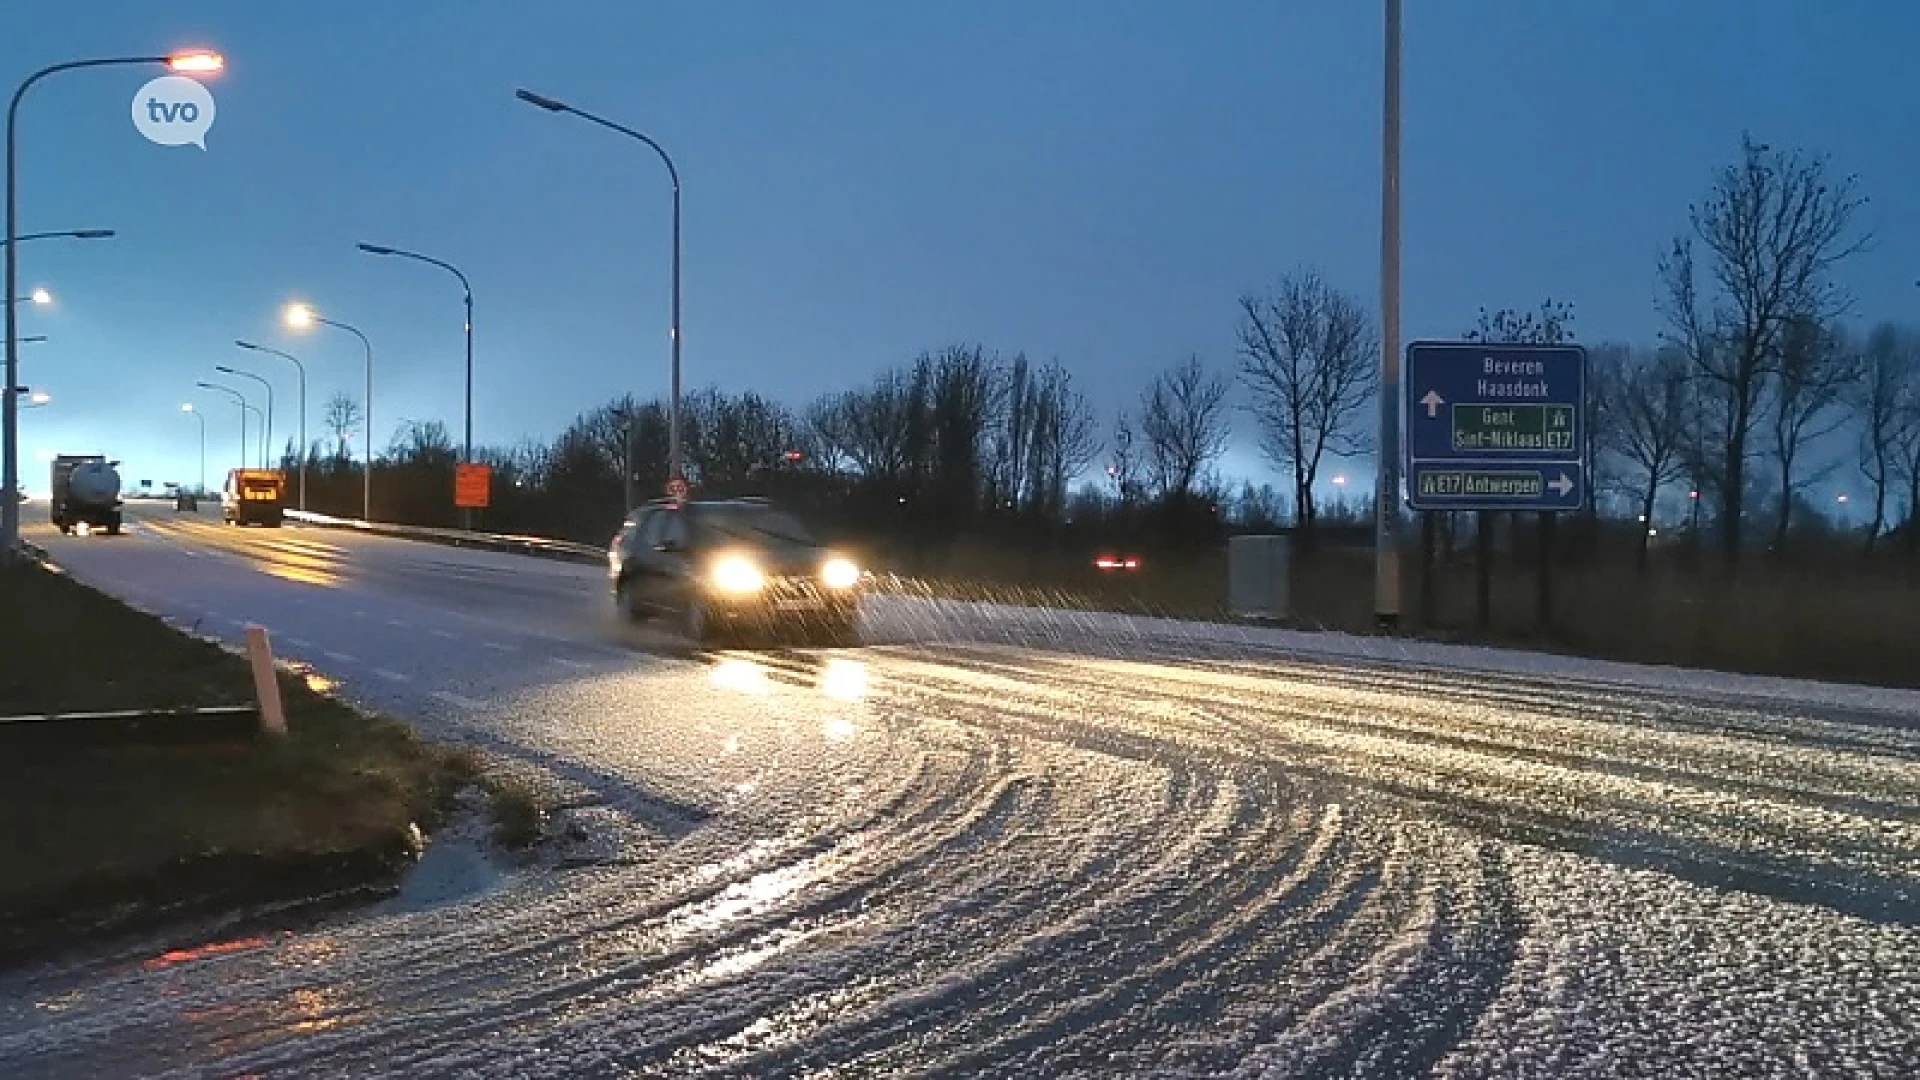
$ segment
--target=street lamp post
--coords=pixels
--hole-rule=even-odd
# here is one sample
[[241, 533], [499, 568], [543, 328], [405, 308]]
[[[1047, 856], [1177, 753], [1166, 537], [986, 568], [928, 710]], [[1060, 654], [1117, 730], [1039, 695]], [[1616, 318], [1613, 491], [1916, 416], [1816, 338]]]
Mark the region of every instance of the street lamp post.
[[373, 347], [364, 333], [350, 325], [323, 317], [307, 305], [295, 304], [287, 308], [286, 321], [291, 328], [300, 329], [316, 323], [347, 331], [359, 339], [365, 351], [364, 429], [366, 434], [365, 461], [363, 476], [363, 520], [371, 521], [371, 472], [373, 461]]
[[[440, 268], [453, 275], [462, 285], [464, 298], [465, 378], [464, 434], [462, 461], [470, 465], [473, 459], [473, 294], [469, 280], [458, 268], [445, 261], [412, 251], [379, 245], [358, 243], [359, 250], [371, 254], [409, 259]], [[467, 527], [472, 528], [472, 514], [470, 509], [463, 509], [462, 516]]]
[[1401, 597], [1399, 537], [1401, 398], [1399, 362], [1400, 310], [1400, 189], [1402, 0], [1385, 0], [1385, 75], [1383, 121], [1381, 300], [1382, 378], [1380, 388], [1380, 459], [1378, 473], [1376, 528], [1376, 621], [1382, 629], [1394, 629], [1399, 623]]
[[224, 365], [216, 365], [215, 370], [220, 373], [247, 378], [262, 385], [265, 390], [267, 402], [262, 440], [262, 467], [271, 467], [272, 426], [274, 413], [274, 398], [272, 384], [264, 378], [254, 373], [243, 371]]
[[[660, 144], [644, 134], [561, 102], [523, 89], [517, 89], [516, 98], [551, 112], [571, 114], [644, 143], [657, 154], [667, 168], [672, 186], [671, 378], [669, 474], [676, 486], [684, 480], [681, 433], [681, 186], [678, 171], [672, 159]], [[627, 470], [630, 478], [633, 470], [633, 448], [631, 427], [627, 444]]]
[[[114, 230], [100, 229], [87, 229], [83, 230], [70, 230], [52, 231], [24, 234], [14, 238], [12, 242], [24, 242], [34, 240], [55, 238], [90, 239], [103, 239], [115, 236]], [[1, 245], [6, 241], [0, 240]]]
[[195, 385], [202, 389], [224, 393], [231, 396], [241, 411], [240, 446], [239, 466], [245, 469], [248, 456], [247, 412], [253, 408], [239, 391], [223, 385], [200, 381]]
[[[4, 262], [5, 330], [4, 378], [0, 384], [10, 387], [18, 384], [18, 330], [16, 305], [12, 301], [18, 286], [18, 201], [17, 197], [18, 115], [25, 94], [39, 81], [60, 72], [100, 67], [135, 65], [166, 65], [179, 72], [208, 74], [222, 69], [225, 61], [217, 54], [203, 50], [167, 56], [142, 56], [87, 59], [54, 64], [32, 73], [16, 87], [8, 106], [6, 138], [6, 192]], [[19, 537], [20, 511], [18, 496], [18, 410], [13, 394], [0, 395], [0, 480], [0, 560], [10, 563], [20, 558]]]
[[204, 495], [206, 491], [206, 442], [207, 434], [204, 414], [195, 409], [191, 403], [183, 403], [181, 407], [182, 412], [194, 417], [199, 421], [200, 431], [200, 453], [199, 482], [196, 495]]
[[306, 423], [307, 417], [306, 376], [303, 364], [294, 356], [283, 351], [236, 339], [235, 343], [239, 348], [278, 356], [293, 363], [298, 374], [298, 397], [300, 450], [299, 455], [299, 507], [303, 512], [307, 509], [306, 492], [307, 467], [309, 454]]

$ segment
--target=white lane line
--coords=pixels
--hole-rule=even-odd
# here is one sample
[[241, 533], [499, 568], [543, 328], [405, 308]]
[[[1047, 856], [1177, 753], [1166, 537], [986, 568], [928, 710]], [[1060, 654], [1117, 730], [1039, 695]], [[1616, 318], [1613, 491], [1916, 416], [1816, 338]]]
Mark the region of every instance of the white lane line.
[[510, 644], [489, 641], [482, 643], [485, 648], [505, 652], [510, 652], [517, 651], [517, 647]]
[[587, 670], [593, 666], [586, 662], [563, 657], [553, 657], [553, 663], [576, 670]]
[[283, 643], [293, 647], [302, 649], [311, 648], [314, 644], [310, 641], [299, 637], [287, 636], [282, 639]]
[[351, 664], [358, 662], [356, 657], [350, 654], [328, 650], [322, 653], [327, 658], [338, 663]]
[[363, 618], [367, 617], [367, 611], [355, 609], [351, 613], [351, 615], [356, 618]]
[[431, 694], [435, 699], [462, 709], [471, 710], [480, 710], [486, 708], [486, 703], [474, 698], [446, 690], [434, 690]]
[[459, 635], [444, 629], [434, 628], [429, 631], [433, 636], [449, 640], [457, 640]]
[[391, 681], [401, 682], [410, 681], [410, 676], [382, 668], [372, 668], [373, 674]]
[[405, 628], [408, 624], [402, 620], [394, 619], [390, 619], [385, 620], [387, 626], [398, 628]]

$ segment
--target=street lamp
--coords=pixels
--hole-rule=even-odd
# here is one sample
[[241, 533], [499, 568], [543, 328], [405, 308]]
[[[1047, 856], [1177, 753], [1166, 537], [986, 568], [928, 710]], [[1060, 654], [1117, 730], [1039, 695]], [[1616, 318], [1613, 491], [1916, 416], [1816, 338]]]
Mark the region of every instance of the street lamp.
[[[18, 246], [18, 114], [25, 95], [38, 81], [61, 72], [90, 68], [131, 65], [164, 65], [179, 73], [210, 74], [224, 69], [224, 59], [217, 53], [197, 49], [168, 56], [141, 56], [85, 59], [54, 64], [34, 72], [16, 87], [9, 104], [6, 135], [6, 201], [4, 245], [4, 296], [10, 301], [16, 295], [18, 284], [17, 250]], [[0, 395], [0, 456], [5, 460], [0, 467], [0, 561], [13, 562], [19, 558], [18, 416], [14, 395]], [[5, 370], [0, 385], [12, 386], [18, 383], [18, 345], [17, 304], [10, 302], [5, 307]]]
[[230, 396], [241, 409], [241, 422], [240, 467], [245, 468], [248, 450], [247, 425], [247, 411], [256, 411], [245, 399], [244, 395], [233, 388], [200, 380], [195, 385], [202, 389], [224, 393]]
[[190, 402], [181, 404], [181, 411], [192, 416], [199, 421], [200, 431], [200, 461], [199, 484], [196, 494], [204, 494], [206, 490], [206, 440], [207, 436], [205, 416], [200, 412]]
[[29, 409], [45, 407], [51, 402], [51, 395], [45, 392], [27, 392], [26, 388], [20, 388], [21, 392], [28, 398], [28, 403], [20, 407]]
[[353, 326], [323, 317], [306, 304], [292, 304], [286, 309], [285, 320], [290, 329], [303, 330], [315, 324], [322, 324], [346, 331], [359, 338], [365, 351], [364, 430], [366, 434], [365, 463], [363, 474], [363, 520], [371, 521], [371, 473], [373, 460], [373, 348], [365, 334]]
[[34, 289], [28, 296], [16, 298], [14, 303], [19, 304], [30, 303], [41, 306], [46, 306], [53, 303], [53, 297], [49, 290], [42, 287]]
[[465, 351], [466, 375], [464, 442], [463, 461], [472, 463], [472, 399], [473, 377], [472, 328], [473, 297], [469, 280], [459, 269], [447, 262], [422, 254], [402, 249], [359, 242], [358, 249], [370, 254], [410, 259], [440, 268], [453, 275], [463, 286], [465, 313]]
[[224, 365], [216, 365], [214, 371], [221, 373], [246, 378], [258, 383], [265, 389], [267, 404], [262, 442], [263, 450], [263, 467], [270, 464], [268, 452], [272, 445], [272, 426], [274, 413], [272, 384], [264, 378], [254, 373], [243, 371]]
[[[100, 229], [88, 229], [84, 230], [72, 230], [50, 231], [26, 234], [14, 238], [14, 242], [24, 242], [34, 240], [55, 238], [90, 239], [103, 239], [115, 236], [114, 230]], [[0, 246], [7, 242], [0, 239]]]
[[[658, 143], [642, 133], [525, 89], [515, 91], [518, 99], [551, 112], [572, 114], [590, 122], [638, 140], [652, 149], [667, 167], [672, 186], [672, 254], [671, 345], [670, 466], [670, 482], [677, 488], [684, 480], [681, 434], [681, 186], [677, 169], [672, 159]], [[633, 469], [633, 446], [630, 428], [627, 446], [627, 473], [631, 478]]]
[[1377, 624], [1384, 629], [1397, 628], [1400, 612], [1400, 553], [1399, 549], [1401, 396], [1399, 363], [1400, 335], [1400, 189], [1402, 0], [1385, 0], [1385, 69], [1383, 125], [1381, 267], [1381, 312], [1380, 457], [1377, 481], [1375, 607]]
[[306, 491], [307, 462], [309, 454], [306, 424], [307, 415], [306, 376], [303, 364], [294, 356], [283, 351], [242, 340], [235, 340], [236, 346], [252, 351], [274, 355], [290, 361], [296, 368], [298, 375], [300, 453], [299, 458], [299, 506], [302, 511], [307, 510]]

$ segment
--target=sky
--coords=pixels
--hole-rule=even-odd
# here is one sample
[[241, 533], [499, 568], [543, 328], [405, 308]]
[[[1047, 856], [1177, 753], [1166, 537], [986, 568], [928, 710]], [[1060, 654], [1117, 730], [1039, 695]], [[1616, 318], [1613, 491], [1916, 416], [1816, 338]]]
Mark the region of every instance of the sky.
[[[1105, 418], [1187, 354], [1232, 371], [1238, 297], [1305, 265], [1378, 308], [1384, 5], [1376, 0], [1042, 0], [633, 3], [616, 0], [332, 0], [324, 4], [79, 0], [11, 13], [0, 52], [15, 78], [64, 60], [212, 47], [228, 65], [206, 83], [218, 108], [204, 148], [149, 143], [131, 121], [134, 93], [164, 70], [137, 66], [66, 72], [35, 85], [20, 108], [20, 229], [113, 228], [114, 240], [23, 243], [20, 289], [49, 288], [56, 303], [22, 308], [22, 381], [53, 400], [21, 414], [22, 484], [40, 487], [50, 452], [102, 452], [121, 459], [128, 483], [198, 480], [201, 432], [182, 402], [205, 411], [209, 480], [239, 462], [239, 408], [194, 386], [224, 363], [273, 381], [276, 444], [299, 426], [293, 365], [234, 347], [238, 337], [295, 353], [308, 368], [308, 436], [320, 438], [323, 400], [363, 386], [361, 344], [335, 328], [285, 329], [279, 314], [293, 300], [362, 330], [374, 344], [374, 436], [383, 446], [404, 419], [462, 425], [462, 315], [459, 282], [431, 266], [357, 252], [359, 241], [415, 249], [463, 268], [475, 288], [475, 440], [491, 446], [547, 437], [619, 393], [667, 393], [671, 190], [664, 167], [643, 144], [514, 99], [521, 86], [648, 133], [676, 158], [684, 196], [684, 382], [803, 402], [929, 350], [967, 341], [1065, 364]], [[1547, 295], [1574, 303], [1581, 340], [1654, 340], [1657, 258], [1747, 131], [1769, 143], [1824, 153], [1862, 185], [1874, 244], [1842, 269], [1860, 319], [1920, 318], [1920, 129], [1915, 126], [1920, 7], [1909, 0], [1566, 0], [1409, 0], [1404, 25], [1403, 337], [1457, 337], [1482, 307], [1533, 307]], [[1250, 417], [1237, 413], [1227, 475], [1271, 480]], [[257, 383], [226, 378], [265, 406]]]

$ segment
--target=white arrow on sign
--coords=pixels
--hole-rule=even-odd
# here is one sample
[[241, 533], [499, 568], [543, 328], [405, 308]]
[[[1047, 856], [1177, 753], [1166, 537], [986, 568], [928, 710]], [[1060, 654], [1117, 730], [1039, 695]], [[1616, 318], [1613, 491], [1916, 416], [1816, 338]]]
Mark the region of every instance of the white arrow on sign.
[[1438, 408], [1444, 403], [1444, 399], [1435, 390], [1431, 390], [1417, 402], [1425, 406], [1430, 419], [1437, 417]]
[[1550, 482], [1547, 486], [1552, 488], [1558, 493], [1560, 497], [1565, 498], [1575, 486], [1574, 481], [1563, 471], [1554, 481]]

